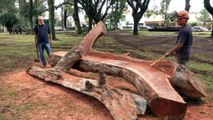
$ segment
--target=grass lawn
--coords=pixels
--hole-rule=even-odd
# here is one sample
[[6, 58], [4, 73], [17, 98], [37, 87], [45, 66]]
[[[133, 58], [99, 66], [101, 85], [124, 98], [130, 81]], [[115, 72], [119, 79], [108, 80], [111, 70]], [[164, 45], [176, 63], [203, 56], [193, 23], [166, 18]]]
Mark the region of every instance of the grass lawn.
[[[20, 69], [27, 68], [27, 67], [36, 57], [36, 50], [34, 44], [34, 36], [32, 35], [14, 35], [4, 34], [0, 34], [0, 62], [1, 69], [0, 70], [0, 74], [4, 73], [9, 72]], [[53, 46], [57, 48], [52, 50], [55, 51], [62, 50], [56, 47], [60, 46], [67, 46], [71, 48], [74, 44], [75, 45], [80, 42], [83, 38], [82, 36], [75, 36], [67, 34], [58, 34], [57, 36], [58, 40], [57, 41], [53, 41]]]
[[[0, 71], [0, 75], [8, 72], [15, 71], [21, 69], [25, 69], [33, 62], [36, 57], [36, 53], [34, 45], [34, 36], [32, 35], [18, 35], [0, 34], [0, 67], [1, 65]], [[144, 48], [144, 50], [140, 50], [136, 48], [122, 44], [117, 41], [113, 38], [108, 36], [103, 36], [105, 37], [102, 37], [97, 41], [94, 48], [98, 50], [112, 52], [116, 54], [121, 54], [126, 52], [130, 52], [133, 57], [156, 60], [156, 58], [160, 58], [162, 54], [151, 51], [150, 52], [150, 48], [152, 48], [152, 46], [147, 46], [148, 49]], [[53, 41], [53, 51], [67, 50], [82, 41], [84, 36], [77, 36], [70, 33], [65, 33], [61, 34], [57, 34], [57, 39], [59, 40]], [[195, 60], [191, 60], [189, 63], [189, 67], [197, 71], [211, 72], [213, 73], [213, 64], [203, 63]], [[200, 77], [205, 80], [205, 81], [208, 86], [208, 89], [212, 94], [213, 90], [213, 75], [211, 74], [199, 74]], [[153, 34], [162, 35], [175, 35], [178, 33], [172, 32], [168, 33], [164, 32], [153, 32], [143, 31], [139, 33], [143, 35], [148, 35], [148, 36]], [[200, 54], [194, 54], [195, 55], [192, 57], [198, 58], [203, 60], [201, 61], [213, 61], [204, 55]], [[197, 33], [196, 31], [195, 36], [200, 35], [205, 36], [210, 34], [208, 33]], [[175, 59], [174, 57], [170, 57], [167, 59], [174, 61]]]
[[[10, 72], [27, 69], [29, 65], [33, 62], [36, 57], [36, 51], [34, 45], [34, 35], [14, 35], [4, 34], [0, 33], [0, 76]], [[54, 106], [54, 104], [49, 104], [49, 102], [41, 99], [38, 100], [19, 103], [16, 101], [20, 101], [21, 98], [29, 92], [28, 89], [23, 91], [21, 88], [13, 88], [10, 84], [6, 83], [0, 83], [0, 120], [13, 120], [17, 119], [28, 120], [28, 114], [35, 110], [41, 110], [48, 111], [52, 109], [58, 109], [58, 106]], [[143, 46], [142, 49], [139, 49], [119, 42], [112, 37], [108, 36], [104, 36], [99, 39], [95, 44], [95, 49], [102, 51], [112, 52], [116, 54], [122, 54], [126, 52], [130, 52], [132, 57], [144, 59], [155, 60], [158, 58], [160, 58], [165, 51], [160, 47], [156, 48], [155, 46], [151, 45], [147, 46]], [[203, 79], [208, 87], [208, 91], [209, 95], [207, 98], [208, 101], [213, 101], [213, 64], [213, 60], [205, 55], [196, 53], [198, 54], [193, 54], [193, 59], [189, 62], [189, 66], [191, 69], [196, 71], [197, 75]], [[69, 50], [72, 46], [76, 45], [83, 40], [84, 36], [77, 36], [70, 33], [64, 33], [62, 34], [57, 34], [57, 40], [53, 42], [53, 52], [63, 50]], [[66, 100], [66, 107], [68, 104], [69, 108], [68, 111], [63, 111], [58, 115], [63, 115], [72, 111], [72, 108], [79, 107], [72, 101], [68, 98], [65, 99], [63, 95], [61, 98], [56, 97], [50, 99], [61, 99], [61, 101]], [[178, 33], [172, 32], [169, 33], [165, 32], [156, 32], [140, 31], [140, 37], [147, 36], [152, 36], [153, 34], [157, 36], [164, 35], [169, 35], [174, 36]], [[195, 36], [204, 37], [208, 36], [210, 34], [202, 33], [195, 33]], [[170, 57], [166, 60], [176, 61], [174, 57]], [[43, 88], [44, 86], [37, 85], [38, 88]], [[165, 49], [168, 50], [171, 46], [164, 46], [168, 48]], [[91, 113], [86, 109], [84, 113], [86, 112]], [[155, 52], [159, 50], [161, 52]], [[197, 101], [196, 104], [200, 104]], [[8, 109], [11, 110], [8, 113]], [[167, 45], [167, 43], [164, 44]], [[66, 93], [69, 94], [69, 92]], [[102, 107], [99, 108], [102, 109]]]

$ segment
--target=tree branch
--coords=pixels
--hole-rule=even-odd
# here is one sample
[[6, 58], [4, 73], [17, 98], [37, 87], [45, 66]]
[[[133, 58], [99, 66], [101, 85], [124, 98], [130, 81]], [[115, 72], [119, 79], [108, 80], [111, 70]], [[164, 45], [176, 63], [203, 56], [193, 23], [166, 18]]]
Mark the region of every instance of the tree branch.
[[127, 2], [131, 8], [134, 8], [133, 3], [133, 1], [131, 0], [127, 0]]
[[102, 21], [106, 16], [107, 14], [109, 9], [112, 5], [113, 3], [114, 5], [115, 0], [111, 0], [111, 1], [104, 14], [101, 19]]
[[204, 0], [204, 6], [208, 12], [212, 15], [213, 15], [213, 9], [210, 3], [210, 0]]

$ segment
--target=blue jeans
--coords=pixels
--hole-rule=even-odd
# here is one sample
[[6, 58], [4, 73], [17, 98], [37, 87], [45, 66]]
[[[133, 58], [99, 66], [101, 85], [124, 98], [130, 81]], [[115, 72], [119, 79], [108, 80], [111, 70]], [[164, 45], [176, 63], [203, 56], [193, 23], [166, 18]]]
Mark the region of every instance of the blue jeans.
[[45, 65], [47, 64], [44, 56], [44, 50], [46, 50], [48, 57], [51, 52], [51, 48], [49, 43], [38, 43], [39, 52], [40, 54], [40, 58], [44, 66]]
[[189, 58], [177, 58], [177, 63], [184, 65], [187, 65], [187, 63], [189, 60]]

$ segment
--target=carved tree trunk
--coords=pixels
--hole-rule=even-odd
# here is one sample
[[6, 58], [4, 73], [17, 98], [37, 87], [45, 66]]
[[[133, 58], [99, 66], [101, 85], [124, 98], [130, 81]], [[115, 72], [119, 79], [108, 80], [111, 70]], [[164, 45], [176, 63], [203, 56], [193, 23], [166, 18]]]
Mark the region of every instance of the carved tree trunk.
[[[99, 52], [92, 49], [94, 43], [101, 35], [106, 33], [106, 29], [103, 23], [101, 22], [96, 25], [96, 27], [90, 31], [81, 44], [76, 47], [74, 47], [68, 52], [60, 52], [54, 53], [50, 55], [49, 63], [54, 67], [50, 69], [44, 70], [40, 68], [34, 67], [28, 68], [28, 73], [34, 76], [36, 76], [47, 81], [51, 81], [62, 85], [86, 94], [94, 97], [103, 102], [110, 111], [115, 120], [125, 119], [136, 119], [137, 114], [142, 113], [141, 110], [145, 110], [145, 107], [141, 107], [138, 103], [139, 102], [135, 102], [136, 98], [140, 101], [143, 99], [140, 97], [133, 97], [134, 95], [127, 94], [119, 89], [116, 89], [106, 84], [103, 73], [107, 74], [121, 77], [127, 80], [137, 88], [141, 96], [145, 98], [152, 111], [157, 115], [162, 116], [171, 116], [177, 118], [184, 118], [186, 111], [187, 105], [180, 95], [176, 92], [172, 85], [178, 89], [177, 90], [182, 92], [186, 96], [194, 98], [199, 98], [205, 96], [205, 87], [202, 81], [196, 78], [188, 69], [176, 66], [178, 65], [171, 62], [165, 61], [157, 63], [156, 66], [152, 67], [150, 65], [153, 61], [148, 61], [135, 59], [124, 56], [119, 56], [111, 54], [112, 53]], [[100, 81], [96, 83], [92, 80], [85, 79], [68, 75], [61, 71], [67, 71], [75, 64], [78, 69], [86, 71], [96, 72], [100, 72]], [[140, 107], [144, 109], [139, 109]], [[180, 85], [180, 81], [182, 81]], [[126, 105], [122, 104], [126, 103]]]
[[61, 78], [53, 79], [48, 79], [53, 77], [49, 74], [45, 70], [38, 67], [31, 66], [33, 67], [29, 68], [27, 72], [31, 75], [35, 76], [46, 81], [51, 81], [51, 82], [59, 84], [66, 87], [88, 95], [97, 99], [105, 105], [109, 110], [114, 119], [115, 120], [135, 120], [137, 119], [137, 115], [141, 115], [145, 113], [147, 104], [146, 100], [142, 97], [138, 95], [122, 90], [118, 89], [106, 84], [102, 85], [99, 85], [97, 80], [95, 80], [83, 78], [76, 77], [63, 72], [60, 73]]
[[58, 70], [67, 72], [78, 60], [79, 62], [80, 57], [81, 57], [80, 53], [80, 49], [79, 46], [76, 46], [72, 48], [66, 55], [62, 57], [59, 62], [56, 63], [59, 63], [55, 65], [57, 66], [53, 67]]

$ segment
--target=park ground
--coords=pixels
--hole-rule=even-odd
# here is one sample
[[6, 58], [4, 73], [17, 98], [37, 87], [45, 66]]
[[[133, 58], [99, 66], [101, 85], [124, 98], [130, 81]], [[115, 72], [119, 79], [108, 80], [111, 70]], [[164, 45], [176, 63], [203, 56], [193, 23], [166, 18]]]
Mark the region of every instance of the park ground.
[[[30, 76], [25, 73], [26, 69], [32, 64], [35, 64], [34, 60], [36, 57], [36, 52], [34, 46], [34, 35], [18, 35], [0, 34], [0, 120], [15, 120], [19, 119], [22, 120], [45, 120], [49, 119], [54, 120], [71, 120], [111, 120], [112, 118], [108, 110], [97, 100], [74, 91], [55, 84], [45, 82], [36, 78]], [[131, 57], [150, 60], [155, 60], [161, 57], [165, 52], [171, 48], [175, 41], [177, 32], [153, 32], [141, 31], [139, 36], [132, 36], [130, 32], [123, 32], [110, 32], [106, 35], [100, 38], [95, 44], [95, 49], [103, 51], [112, 52], [116, 54], [123, 54], [129, 52]], [[188, 65], [190, 69], [203, 79], [208, 89], [208, 97], [195, 101], [189, 101], [186, 116], [187, 120], [213, 120], [213, 43], [213, 39], [210, 38], [210, 33], [196, 32], [198, 33], [194, 33], [193, 55]], [[78, 36], [68, 32], [61, 34], [57, 34], [58, 40], [53, 42], [53, 51], [68, 50], [83, 40], [84, 35]], [[144, 116], [140, 116], [140, 120], [154, 120], [163, 119], [155, 116], [151, 113], [148, 113]], [[87, 77], [94, 77], [95, 73], [87, 73]], [[121, 79], [109, 76], [107, 77], [109, 81], [113, 79]], [[175, 57], [169, 57], [167, 60], [175, 61]]]

